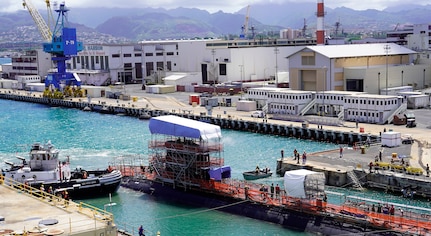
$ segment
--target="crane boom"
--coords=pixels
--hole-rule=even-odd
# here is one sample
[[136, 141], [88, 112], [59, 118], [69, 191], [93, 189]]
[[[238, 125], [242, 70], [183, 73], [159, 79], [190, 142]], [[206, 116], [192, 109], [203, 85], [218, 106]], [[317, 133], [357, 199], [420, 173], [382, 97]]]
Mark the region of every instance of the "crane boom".
[[49, 27], [39, 12], [34, 6], [31, 2], [30, 0], [23, 0], [23, 7], [27, 8], [30, 14], [37, 26], [39, 31], [41, 34], [44, 40], [44, 41], [48, 42], [52, 40], [52, 33]]
[[247, 6], [247, 10], [246, 12], [244, 24], [241, 28], [242, 28], [242, 32], [241, 33], [240, 38], [245, 38], [247, 36], [248, 32], [248, 27], [249, 17], [249, 13], [250, 5]]
[[248, 32], [249, 15], [249, 13], [250, 5], [248, 5], [247, 8], [246, 17], [245, 15], [244, 30], [244, 35], [246, 36]]

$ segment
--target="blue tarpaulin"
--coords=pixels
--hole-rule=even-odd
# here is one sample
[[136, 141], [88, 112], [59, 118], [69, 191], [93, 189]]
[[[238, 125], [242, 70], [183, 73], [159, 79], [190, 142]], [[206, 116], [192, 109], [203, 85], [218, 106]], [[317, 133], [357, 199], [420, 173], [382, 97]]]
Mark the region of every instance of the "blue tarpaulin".
[[231, 170], [230, 166], [223, 166], [221, 167], [213, 168], [209, 170], [209, 174], [211, 179], [213, 179], [217, 181], [221, 181], [223, 177], [224, 178], [230, 178], [231, 176]]

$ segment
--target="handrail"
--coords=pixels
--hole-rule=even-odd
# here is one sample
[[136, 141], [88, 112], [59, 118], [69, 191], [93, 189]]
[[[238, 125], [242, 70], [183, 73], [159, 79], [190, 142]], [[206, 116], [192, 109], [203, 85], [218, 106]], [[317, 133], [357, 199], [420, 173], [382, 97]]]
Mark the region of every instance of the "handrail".
[[57, 195], [42, 191], [31, 186], [22, 183], [12, 179], [0, 175], [0, 184], [12, 190], [22, 193], [27, 194], [28, 196], [50, 204], [54, 206], [58, 206], [67, 211], [72, 212], [76, 211], [82, 214], [86, 215], [95, 220], [104, 222], [108, 222], [113, 223], [114, 219], [113, 214], [104, 210], [95, 207], [86, 203], [82, 202], [77, 203], [70, 200], [66, 200], [62, 198], [61, 194], [57, 194]]

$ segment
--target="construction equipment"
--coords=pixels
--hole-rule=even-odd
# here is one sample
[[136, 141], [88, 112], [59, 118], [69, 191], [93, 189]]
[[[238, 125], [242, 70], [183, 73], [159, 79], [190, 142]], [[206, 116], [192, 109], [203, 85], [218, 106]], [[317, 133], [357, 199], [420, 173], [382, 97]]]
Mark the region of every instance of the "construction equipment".
[[[61, 98], [65, 95], [83, 96], [80, 89], [81, 81], [77, 75], [66, 71], [66, 61], [72, 57], [77, 55], [79, 51], [83, 51], [83, 46], [82, 42], [78, 42], [76, 36], [76, 29], [68, 27], [67, 14], [68, 10], [63, 2], [55, 11], [58, 14], [55, 26], [52, 32], [48, 25], [37, 10], [29, 0], [23, 0], [23, 6], [27, 8], [34, 20], [42, 36], [47, 43], [43, 43], [43, 50], [52, 55], [52, 63], [57, 66], [57, 71], [48, 74], [45, 80], [45, 88], [44, 96], [50, 97]], [[64, 83], [68, 87], [64, 88], [65, 94], [62, 93], [60, 84]], [[50, 5], [49, 0], [45, 0], [49, 13], [50, 11]], [[71, 86], [77, 86], [78, 89], [70, 89]]]
[[250, 5], [247, 6], [247, 10], [246, 12], [244, 25], [241, 27], [242, 31], [241, 35], [240, 36], [241, 39], [246, 38], [248, 33], [248, 29], [249, 15]]

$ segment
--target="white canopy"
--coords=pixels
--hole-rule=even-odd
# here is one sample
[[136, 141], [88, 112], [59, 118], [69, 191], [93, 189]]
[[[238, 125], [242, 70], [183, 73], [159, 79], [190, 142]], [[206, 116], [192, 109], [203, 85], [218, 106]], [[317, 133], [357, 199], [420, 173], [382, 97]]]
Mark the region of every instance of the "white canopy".
[[289, 196], [301, 198], [309, 197], [313, 195], [316, 197], [322, 195], [323, 195], [325, 183], [325, 176], [323, 172], [317, 172], [304, 169], [297, 169], [299, 170], [286, 171], [284, 177], [284, 185], [287, 195]]
[[170, 115], [165, 115], [167, 116], [162, 116], [150, 118], [149, 127], [151, 134], [158, 134], [171, 135], [177, 137], [182, 137], [193, 138], [207, 140], [215, 138], [221, 138], [221, 130], [219, 126], [181, 117]]

